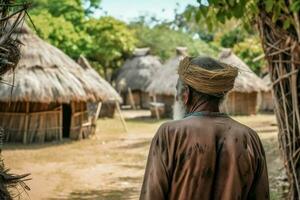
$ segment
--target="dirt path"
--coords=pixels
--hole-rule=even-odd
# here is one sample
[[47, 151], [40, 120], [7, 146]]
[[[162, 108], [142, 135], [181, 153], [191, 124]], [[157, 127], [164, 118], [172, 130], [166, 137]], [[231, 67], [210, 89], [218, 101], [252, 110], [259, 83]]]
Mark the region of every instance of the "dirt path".
[[[30, 172], [33, 180], [28, 182], [32, 190], [29, 193], [31, 199], [49, 199], [53, 200], [60, 199], [93, 199], [108, 200], [137, 199], [138, 197], [144, 171], [144, 168], [151, 139], [156, 130], [162, 121], [158, 122], [150, 119], [133, 119], [142, 113], [125, 113], [124, 116], [132, 116], [127, 121], [128, 123], [129, 133], [124, 133], [122, 125], [118, 118], [114, 119], [98, 120], [99, 128], [95, 137], [87, 140], [79, 141], [65, 141], [62, 143], [54, 143], [42, 145], [33, 145], [29, 146], [17, 145], [9, 145], [5, 147], [4, 154], [5, 163], [16, 172]], [[275, 122], [274, 116], [266, 115], [260, 115], [253, 117], [238, 117], [237, 120], [247, 124], [258, 131], [262, 139], [267, 152], [270, 175], [271, 180], [275, 180], [275, 176], [279, 173], [281, 165], [276, 145], [276, 126], [272, 126]]]

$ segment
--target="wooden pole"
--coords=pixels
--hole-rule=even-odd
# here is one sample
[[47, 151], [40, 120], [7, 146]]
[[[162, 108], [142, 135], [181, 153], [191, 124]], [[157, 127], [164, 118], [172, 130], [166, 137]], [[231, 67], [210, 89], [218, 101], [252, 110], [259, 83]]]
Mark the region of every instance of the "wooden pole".
[[95, 115], [95, 116], [92, 123], [94, 123], [95, 124], [99, 116], [101, 110], [102, 104], [102, 102], [99, 102], [97, 108]]
[[132, 92], [131, 88], [128, 88], [128, 93], [131, 105], [134, 110], [136, 110], [136, 107]]
[[118, 101], [116, 99], [115, 102], [116, 106], [118, 113], [119, 111], [120, 118], [126, 133], [128, 133], [128, 129], [124, 118], [121, 112], [120, 106]]
[[155, 93], [153, 97], [155, 112], [157, 120], [160, 120], [160, 116], [158, 108], [158, 105], [156, 105], [157, 101], [156, 95]]
[[62, 103], [60, 108], [61, 108], [60, 112], [59, 116], [60, 114], [60, 119], [59, 124], [60, 122], [60, 127], [59, 140], [62, 141], [63, 139], [63, 104]]
[[23, 137], [23, 144], [27, 144], [28, 127], [29, 125], [29, 102], [26, 102], [26, 108], [25, 123], [25, 129]]
[[102, 105], [102, 102], [99, 102], [97, 108], [94, 118], [92, 119], [92, 123], [91, 124], [92, 128], [94, 128], [93, 134], [97, 133], [96, 132], [96, 123], [100, 113]]

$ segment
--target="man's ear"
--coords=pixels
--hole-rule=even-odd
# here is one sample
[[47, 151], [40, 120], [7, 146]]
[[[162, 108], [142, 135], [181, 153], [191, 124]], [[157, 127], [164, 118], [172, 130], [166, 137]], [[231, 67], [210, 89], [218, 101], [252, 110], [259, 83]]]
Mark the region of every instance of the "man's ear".
[[187, 105], [188, 101], [189, 101], [190, 91], [189, 87], [188, 86], [184, 86], [184, 90], [182, 96], [184, 104]]

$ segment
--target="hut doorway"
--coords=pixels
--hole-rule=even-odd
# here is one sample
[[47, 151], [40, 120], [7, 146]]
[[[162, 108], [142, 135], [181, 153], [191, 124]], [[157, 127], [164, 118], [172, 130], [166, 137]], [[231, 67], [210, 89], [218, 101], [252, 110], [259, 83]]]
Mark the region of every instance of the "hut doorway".
[[63, 109], [63, 136], [64, 138], [68, 138], [70, 137], [70, 133], [71, 119], [72, 114], [71, 105], [69, 104], [64, 104], [62, 105]]

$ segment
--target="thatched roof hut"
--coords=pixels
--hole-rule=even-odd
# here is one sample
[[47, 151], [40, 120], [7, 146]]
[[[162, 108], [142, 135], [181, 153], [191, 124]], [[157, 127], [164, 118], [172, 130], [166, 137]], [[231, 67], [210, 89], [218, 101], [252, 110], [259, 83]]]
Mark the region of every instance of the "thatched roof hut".
[[157, 71], [150, 84], [147, 90], [151, 95], [156, 97], [156, 101], [160, 102], [165, 104], [165, 116], [167, 117], [171, 117], [172, 115], [172, 108], [174, 103], [174, 99], [176, 92], [176, 85], [178, 77], [177, 69], [179, 65], [180, 60], [184, 58], [183, 57], [187, 55], [187, 48], [185, 47], [177, 47], [176, 50], [176, 56], [175, 56], [167, 61], [163, 66], [161, 70]]
[[149, 96], [146, 90], [150, 83], [153, 78], [154, 74], [161, 68], [161, 62], [157, 56], [149, 55], [150, 49], [148, 48], [139, 48], [141, 49], [136, 49], [133, 55], [130, 59], [127, 59], [122, 67], [118, 72], [114, 80], [115, 81], [117, 90], [121, 93], [126, 104], [133, 104], [132, 99], [136, 105], [142, 108], [147, 108], [149, 105]]
[[226, 49], [221, 52], [219, 59], [220, 61], [234, 66], [238, 68], [239, 70], [238, 76], [237, 76], [233, 90], [228, 94], [222, 106], [222, 111], [229, 113], [229, 114], [242, 115], [256, 114], [258, 104], [257, 100], [259, 92], [268, 90], [265, 84], [246, 64], [229, 49]]
[[[95, 117], [105, 118], [107, 117], [109, 118], [113, 118], [115, 114], [116, 106], [116, 100], [118, 103], [122, 103], [121, 98], [117, 93], [114, 88], [113, 89], [110, 85], [110, 90], [113, 90], [116, 96], [117, 94], [118, 98], [113, 98], [107, 99], [102, 101], [100, 112], [98, 116]], [[87, 59], [83, 56], [80, 56], [77, 61], [78, 64], [84, 68], [88, 72], [89, 70], [93, 70], [94, 71]], [[97, 110], [97, 102], [90, 102], [86, 105], [88, 105], [89, 110], [93, 111]], [[106, 80], [105, 82], [107, 83]], [[104, 80], [103, 78], [102, 80]]]
[[24, 45], [21, 48], [21, 58], [16, 68], [14, 73], [6, 74], [3, 79], [11, 82], [14, 78], [14, 85], [13, 90], [9, 85], [0, 84], [0, 116], [1, 126], [6, 130], [6, 140], [16, 142], [22, 141], [26, 143], [29, 142], [41, 142], [62, 139], [62, 137], [77, 139], [88, 136], [91, 132], [93, 127], [89, 120], [87, 106], [87, 102], [96, 102], [105, 101], [113, 98], [120, 100], [120, 98], [114, 89], [103, 79], [99, 76], [95, 70], [89, 67], [83, 67], [79, 65], [60, 50], [42, 40], [28, 29], [27, 26], [18, 29], [20, 42]]
[[260, 103], [259, 110], [263, 112], [273, 112], [274, 110], [274, 102], [272, 92], [272, 85], [270, 77], [270, 75], [268, 74], [263, 77], [263, 81], [266, 85], [267, 86], [267, 90], [261, 92], [261, 94], [259, 100]]

